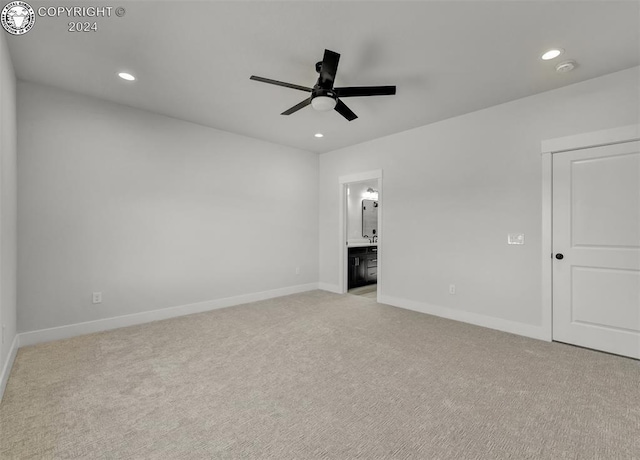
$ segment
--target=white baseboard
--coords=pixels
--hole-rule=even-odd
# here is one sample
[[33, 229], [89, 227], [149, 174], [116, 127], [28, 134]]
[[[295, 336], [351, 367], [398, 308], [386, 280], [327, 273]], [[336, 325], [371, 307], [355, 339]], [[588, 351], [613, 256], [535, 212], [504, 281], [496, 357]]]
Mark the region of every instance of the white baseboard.
[[[266, 291], [150, 311], [45, 329], [20, 333], [15, 336], [7, 359], [0, 375], [0, 402], [19, 347], [26, 346], [124, 327], [130, 326], [233, 306], [318, 289], [340, 294], [338, 285], [326, 283], [311, 283]], [[386, 295], [379, 294], [378, 302], [393, 306], [498, 330], [537, 339], [549, 341], [545, 328], [472, 313]]]
[[17, 333], [13, 340], [5, 363], [0, 374], [0, 403], [3, 397], [6, 386], [8, 382], [9, 376], [15, 360], [19, 346], [19, 337]]
[[327, 283], [319, 282], [318, 285], [318, 289], [334, 293], [341, 294], [339, 286], [337, 285]]
[[73, 337], [81, 335], [141, 324], [161, 320], [233, 306], [318, 289], [318, 283], [311, 283], [225, 298], [179, 306], [115, 317], [45, 329], [19, 333], [19, 343], [20, 347]]
[[378, 302], [401, 308], [428, 314], [480, 326], [514, 334], [546, 341], [549, 341], [548, 332], [541, 326], [536, 326], [502, 319], [465, 311], [456, 310], [449, 308], [386, 295], [379, 295]]

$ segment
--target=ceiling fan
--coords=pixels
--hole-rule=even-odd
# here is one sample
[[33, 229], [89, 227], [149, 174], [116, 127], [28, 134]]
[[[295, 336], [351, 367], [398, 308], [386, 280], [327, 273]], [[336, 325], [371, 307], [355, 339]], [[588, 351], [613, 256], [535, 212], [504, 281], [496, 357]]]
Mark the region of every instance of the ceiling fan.
[[251, 76], [249, 79], [312, 93], [310, 97], [283, 112], [282, 115], [289, 115], [309, 105], [320, 111], [326, 111], [334, 109], [350, 122], [358, 117], [339, 99], [349, 97], [396, 95], [396, 86], [378, 86], [344, 87], [335, 88], [333, 87], [340, 57], [339, 53], [325, 49], [323, 60], [316, 63], [316, 72], [320, 73], [317, 82], [313, 88], [293, 84], [256, 76]]

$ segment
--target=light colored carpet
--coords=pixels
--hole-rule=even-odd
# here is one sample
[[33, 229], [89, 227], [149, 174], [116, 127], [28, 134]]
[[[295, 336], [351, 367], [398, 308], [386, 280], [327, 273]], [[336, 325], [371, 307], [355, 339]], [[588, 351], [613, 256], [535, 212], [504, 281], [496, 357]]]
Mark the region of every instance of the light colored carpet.
[[366, 298], [315, 291], [307, 293], [20, 349], [0, 410], [0, 457], [4, 459], [38, 458], [133, 459], [507, 459], [640, 459], [640, 364], [636, 361], [559, 344], [547, 343], [377, 304]]
[[377, 284], [368, 285], [348, 290], [348, 293], [352, 295], [357, 295], [371, 299], [377, 300]]

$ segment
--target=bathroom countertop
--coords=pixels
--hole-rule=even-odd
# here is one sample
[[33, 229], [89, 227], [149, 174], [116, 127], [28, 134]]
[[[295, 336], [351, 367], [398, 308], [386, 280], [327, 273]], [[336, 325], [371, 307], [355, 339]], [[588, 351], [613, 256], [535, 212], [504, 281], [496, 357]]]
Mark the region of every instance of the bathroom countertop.
[[378, 245], [377, 241], [376, 243], [362, 242], [363, 243], [357, 242], [359, 243], [348, 243], [347, 246], [351, 248], [352, 247], [361, 247], [378, 246]]

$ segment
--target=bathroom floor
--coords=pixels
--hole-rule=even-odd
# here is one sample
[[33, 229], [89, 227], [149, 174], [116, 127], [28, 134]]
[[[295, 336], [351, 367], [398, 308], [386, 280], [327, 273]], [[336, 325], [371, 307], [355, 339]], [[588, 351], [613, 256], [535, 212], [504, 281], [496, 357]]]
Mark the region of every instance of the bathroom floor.
[[377, 299], [377, 284], [369, 285], [351, 289], [348, 292], [349, 294], [356, 295], [368, 298], [375, 300]]

